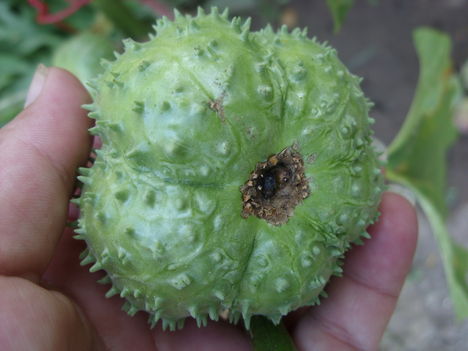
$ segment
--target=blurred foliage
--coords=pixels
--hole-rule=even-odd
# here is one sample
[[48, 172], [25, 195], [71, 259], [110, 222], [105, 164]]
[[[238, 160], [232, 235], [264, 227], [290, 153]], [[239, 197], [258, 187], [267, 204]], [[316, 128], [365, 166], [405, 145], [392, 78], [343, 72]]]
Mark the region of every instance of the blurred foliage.
[[461, 69], [461, 78], [464, 89], [466, 94], [468, 94], [468, 59], [464, 64]]
[[[332, 15], [334, 26], [334, 32], [337, 33], [340, 31], [343, 24], [347, 17], [348, 13], [354, 5], [354, 0], [326, 0], [326, 3]], [[378, 0], [368, 0], [368, 3], [375, 5], [380, 1]]]
[[468, 59], [464, 64], [461, 69], [460, 77], [464, 91], [464, 96], [457, 108], [456, 115], [456, 124], [459, 132], [463, 134], [468, 135]]
[[111, 40], [106, 36], [90, 31], [84, 31], [66, 40], [60, 45], [56, 49], [53, 54], [52, 65], [66, 69], [75, 75], [80, 81], [84, 83], [97, 76], [100, 72], [102, 68], [100, 63], [102, 59], [111, 59], [113, 56], [114, 46]]
[[57, 31], [49, 27], [38, 27], [35, 22], [35, 11], [23, 2], [12, 0], [3, 0], [0, 4], [0, 126], [12, 117], [22, 106], [30, 78], [37, 64], [41, 62], [46, 64], [50, 62], [50, 55], [54, 48], [60, 43], [61, 39]]
[[340, 31], [342, 25], [345, 20], [348, 13], [354, 4], [354, 0], [326, 0], [327, 5], [332, 14], [334, 26], [334, 32], [336, 33]]
[[446, 181], [447, 161], [447, 151], [457, 139], [457, 133], [454, 123], [454, 111], [461, 96], [460, 82], [452, 67], [451, 56], [451, 40], [446, 34], [428, 28], [420, 28], [414, 32], [414, 41], [420, 63], [420, 73], [418, 85], [410, 110], [400, 131], [388, 149], [388, 164], [386, 170], [387, 177], [408, 187], [416, 194], [418, 201], [427, 216], [439, 245], [445, 272], [456, 314], [461, 318], [468, 318], [468, 286], [465, 275], [468, 270], [468, 251], [456, 244], [448, 233], [445, 221], [448, 212], [446, 203], [447, 195]]
[[262, 316], [253, 316], [251, 320], [251, 327], [250, 332], [252, 340], [253, 351], [297, 351], [291, 338], [289, 333], [284, 324], [275, 325], [268, 319]]
[[197, 8], [197, 6], [202, 6], [208, 1], [204, 0], [162, 0], [162, 2], [166, 3], [166, 4], [179, 9], [184, 10], [193, 10]]
[[240, 15], [247, 14], [249, 15], [256, 14], [260, 20], [264, 24], [277, 21], [281, 14], [282, 7], [288, 4], [290, 0], [239, 0], [235, 1], [225, 0], [207, 0], [206, 7], [216, 6], [220, 8], [224, 8], [229, 7], [231, 14]]
[[[53, 51], [66, 39], [73, 34], [53, 25], [38, 25], [35, 20], [36, 16], [35, 10], [24, 0], [1, 0], [0, 5], [0, 127], [8, 121], [20, 111], [23, 105], [29, 83], [36, 67], [40, 62], [47, 65], [51, 64]], [[72, 28], [77, 31], [89, 27], [92, 17], [92, 9], [85, 8], [67, 19], [66, 28]], [[58, 8], [63, 1], [56, 0], [48, 2], [52, 8]]]

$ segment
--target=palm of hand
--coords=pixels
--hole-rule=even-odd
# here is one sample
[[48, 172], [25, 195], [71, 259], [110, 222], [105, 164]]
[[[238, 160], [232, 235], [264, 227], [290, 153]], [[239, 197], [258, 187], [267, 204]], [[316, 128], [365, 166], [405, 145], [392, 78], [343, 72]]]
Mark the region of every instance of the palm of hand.
[[[104, 274], [100, 272], [91, 274], [79, 264], [78, 256], [84, 248], [83, 243], [72, 239], [73, 232], [68, 228], [64, 230], [70, 193], [73, 189], [74, 173], [77, 167], [85, 161], [89, 152], [90, 141], [87, 131], [89, 122], [80, 106], [89, 99], [81, 85], [70, 75], [58, 69], [49, 69], [39, 96], [12, 122], [0, 130], [1, 163], [9, 166], [0, 168], [0, 200], [3, 205], [0, 214], [0, 350], [130, 350], [247, 350], [251, 348], [247, 335], [239, 328], [223, 322], [210, 322], [207, 327], [198, 329], [193, 321], [188, 321], [183, 330], [175, 332], [162, 332], [159, 325], [150, 331], [143, 311], [131, 318], [120, 310], [123, 301], [117, 297], [107, 299], [103, 296], [109, 288], [95, 283]], [[394, 308], [400, 289], [410, 265], [415, 246], [417, 229], [414, 211], [408, 202], [395, 194], [385, 194], [381, 206], [382, 218], [371, 230], [373, 239], [361, 247], [354, 248], [346, 260], [344, 277], [332, 281], [327, 290], [330, 296], [318, 308], [300, 310], [287, 317], [286, 322], [299, 350], [375, 350]]]

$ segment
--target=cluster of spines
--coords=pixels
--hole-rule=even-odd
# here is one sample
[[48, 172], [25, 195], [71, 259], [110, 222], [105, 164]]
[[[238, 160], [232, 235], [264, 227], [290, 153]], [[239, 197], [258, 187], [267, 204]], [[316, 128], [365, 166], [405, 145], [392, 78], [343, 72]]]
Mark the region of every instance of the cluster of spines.
[[[130, 289], [126, 287], [120, 289], [113, 285], [110, 275], [106, 275], [97, 282], [101, 284], [111, 284], [111, 286], [105, 294], [106, 299], [116, 296], [126, 299], [122, 306], [122, 310], [126, 312], [128, 315], [133, 316], [142, 309], [130, 301], [130, 299], [139, 299], [143, 296], [143, 292], [138, 289]], [[162, 312], [161, 308], [163, 299], [155, 297], [151, 302], [146, 301], [144, 309], [149, 312], [148, 322], [153, 329], [157, 322], [161, 320], [163, 329], [170, 329], [171, 331], [182, 328], [184, 323], [184, 319], [173, 320], [173, 319], [162, 318]], [[92, 264], [88, 271], [93, 273], [103, 269], [105, 264], [110, 258], [109, 252], [103, 252], [101, 259], [100, 261], [93, 255], [89, 249], [85, 249], [80, 256], [81, 262], [79, 264], [83, 266]], [[207, 315], [198, 314], [193, 317], [196, 318], [198, 326], [206, 325], [207, 321]], [[77, 239], [83, 240], [84, 231], [79, 229], [74, 232], [79, 233]], [[212, 312], [208, 315], [213, 319], [217, 318], [217, 314], [215, 317]], [[119, 255], [119, 259], [125, 259], [125, 255]]]
[[[162, 318], [162, 310], [163, 300], [159, 297], [155, 297], [150, 301], [146, 300], [144, 308], [139, 307], [131, 302], [130, 299], [141, 299], [143, 292], [139, 289], [129, 289], [127, 286], [121, 289], [113, 285], [111, 277], [106, 274], [103, 278], [99, 279], [97, 283], [104, 284], [111, 284], [110, 288], [105, 294], [106, 299], [116, 296], [127, 299], [122, 306], [122, 310], [131, 316], [133, 316], [142, 309], [149, 313], [148, 322], [151, 328], [154, 328], [157, 322], [161, 321], [163, 330], [168, 329], [172, 331], [183, 328], [185, 318], [175, 319]], [[104, 249], [99, 260], [88, 247], [80, 254], [81, 266], [91, 265], [89, 271], [93, 273], [105, 269], [105, 265], [112, 259], [108, 249]], [[187, 309], [188, 314], [195, 319], [198, 327], [207, 325], [208, 318], [215, 321], [219, 321], [219, 314], [218, 307], [213, 305], [208, 308], [208, 313], [201, 312], [197, 306], [192, 306]], [[80, 240], [86, 240], [86, 230], [78, 224], [73, 238]], [[128, 253], [121, 247], [117, 254], [117, 258], [124, 264], [129, 262]], [[220, 301], [224, 301], [224, 295], [220, 292], [214, 294]], [[73, 201], [78, 206], [83, 199], [78, 198]], [[80, 172], [89, 172], [88, 168], [81, 168]]]
[[[186, 29], [194, 32], [198, 31], [200, 27], [197, 21], [200, 18], [208, 16], [214, 19], [229, 23], [229, 11], [227, 8], [220, 14], [218, 7], [212, 7], [210, 13], [206, 14], [205, 10], [201, 7], [198, 7], [196, 17], [192, 17], [191, 15], [182, 15], [176, 8], [174, 11], [174, 22], [170, 21], [167, 17], [163, 17], [156, 21], [156, 24], [152, 26], [155, 32], [148, 35], [151, 41], [158, 35], [158, 33], [166, 28], [174, 25], [177, 26], [181, 22], [186, 21], [187, 27], [176, 27], [179, 33], [183, 34]], [[238, 32], [242, 40], [249, 40], [251, 20], [249, 17], [243, 24], [240, 17], [233, 17], [230, 22], [231, 27], [237, 32]]]
[[[127, 299], [123, 304], [122, 310], [132, 316], [142, 309], [149, 313], [148, 322], [153, 329], [157, 322], [161, 320], [163, 329], [175, 330], [183, 327], [184, 319], [174, 319], [162, 318], [162, 312], [161, 307], [163, 303], [162, 298], [156, 297], [151, 301], [146, 301], [144, 308], [140, 308], [128, 299], [139, 299], [143, 296], [143, 292], [138, 289], [130, 289], [126, 287], [120, 289], [113, 285], [110, 276], [106, 275], [97, 282], [103, 284], [111, 284], [111, 286], [104, 296], [110, 298], [116, 295]], [[187, 308], [188, 314], [195, 319], [198, 327], [206, 326], [208, 319], [218, 321], [220, 315], [219, 308], [214, 305], [208, 307], [208, 312], [201, 312], [197, 306], [194, 305]], [[82, 266], [91, 265], [89, 272], [96, 272], [103, 269], [105, 264], [109, 261], [110, 257], [108, 250], [104, 250], [99, 261], [92, 253], [89, 249], [85, 249], [80, 256]], [[250, 321], [252, 314], [248, 300], [244, 300], [240, 305], [240, 310], [229, 310], [228, 319], [231, 323], [237, 324], [241, 317], [246, 328], [250, 329]], [[293, 308], [291, 304], [286, 304], [278, 308], [278, 313], [266, 316], [275, 324], [278, 324], [283, 316], [290, 312]], [[311, 306], [320, 304], [320, 298], [328, 296], [323, 289], [319, 295], [310, 300], [306, 305]], [[316, 278], [316, 288], [324, 287], [326, 283], [326, 279], [321, 276]], [[332, 272], [333, 274], [340, 277], [343, 272], [339, 262]], [[83, 239], [84, 230], [78, 229], [74, 231], [80, 236], [76, 239]], [[125, 254], [119, 251], [118, 259], [125, 260]], [[224, 299], [223, 294], [217, 294], [220, 300]]]
[[[251, 18], [247, 18], [243, 24], [241, 17], [234, 17], [229, 21], [229, 13], [227, 7], [221, 14], [217, 7], [212, 7], [211, 12], [207, 15], [203, 8], [199, 7], [197, 11], [197, 16], [193, 17], [190, 15], [183, 15], [176, 8], [174, 11], [175, 22], [170, 21], [167, 17], [163, 17], [157, 21], [155, 25], [153, 26], [155, 33], [150, 35], [150, 39], [154, 39], [160, 31], [167, 27], [177, 25], [176, 22], [186, 19], [192, 28], [198, 28], [197, 19], [207, 16], [229, 23], [235, 31], [239, 33], [241, 40], [249, 40], [251, 24]], [[302, 29], [296, 28], [290, 32], [286, 25], [282, 25], [277, 31], [275, 40], [279, 43], [279, 35], [287, 35], [292, 38], [307, 40], [307, 28]], [[92, 135], [98, 135], [102, 128], [100, 127], [107, 127], [116, 132], [122, 132], [121, 126], [115, 123], [109, 123], [105, 125], [97, 123], [94, 127], [89, 130]], [[140, 49], [144, 44], [138, 43], [130, 39], [123, 40], [125, 51], [132, 51]], [[87, 115], [94, 119], [98, 120], [100, 115], [93, 104], [82, 106], [91, 112]], [[96, 92], [98, 83], [102, 76], [87, 82], [87, 84], [91, 92]], [[139, 101], [135, 101], [134, 112], [141, 115], [145, 108], [144, 102]], [[124, 85], [119, 79], [119, 77], [113, 76], [113, 79], [106, 82], [110, 87]], [[110, 70], [113, 62], [103, 59], [100, 63], [105, 70]], [[269, 24], [268, 26], [259, 31], [274, 34], [272, 28]], [[140, 65], [140, 70], [144, 71], [151, 63], [145, 62]], [[213, 52], [212, 43], [209, 43], [205, 50]], [[118, 59], [122, 54], [114, 51], [114, 56]], [[162, 111], [168, 104], [167, 100], [161, 107]], [[312, 42], [316, 42], [316, 38], [312, 38]], [[264, 66], [269, 60], [267, 56]], [[267, 98], [269, 92], [265, 92]], [[335, 49], [329, 48], [331, 52]], [[325, 44], [321, 45], [328, 48]]]

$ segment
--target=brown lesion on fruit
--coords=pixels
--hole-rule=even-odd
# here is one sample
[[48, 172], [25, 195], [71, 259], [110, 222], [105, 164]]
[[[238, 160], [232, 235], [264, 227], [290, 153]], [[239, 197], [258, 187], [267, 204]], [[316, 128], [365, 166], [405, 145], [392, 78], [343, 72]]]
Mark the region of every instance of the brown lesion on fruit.
[[218, 116], [221, 120], [223, 123], [225, 120], [225, 116], [223, 102], [224, 98], [224, 94], [223, 94], [218, 98], [214, 100], [210, 101], [209, 101], [208, 105], [210, 109], [214, 111]]
[[278, 226], [287, 222], [292, 215], [295, 207], [310, 195], [309, 183], [304, 173], [304, 162], [302, 157], [298, 151], [293, 147], [288, 147], [280, 152], [269, 157], [266, 162], [259, 162], [247, 181], [241, 188], [243, 204], [242, 217], [246, 218], [252, 215], [265, 220], [269, 223]]

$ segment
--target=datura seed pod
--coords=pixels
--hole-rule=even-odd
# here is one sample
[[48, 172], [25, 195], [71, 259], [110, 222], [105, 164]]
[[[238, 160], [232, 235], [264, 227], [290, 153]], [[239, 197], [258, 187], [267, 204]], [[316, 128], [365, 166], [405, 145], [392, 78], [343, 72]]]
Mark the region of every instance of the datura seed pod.
[[148, 312], [151, 326], [161, 319], [164, 327], [181, 327], [185, 318], [191, 315], [202, 326], [210, 319], [216, 320], [223, 311], [233, 323], [242, 318], [248, 329], [251, 315], [264, 315], [277, 324], [283, 315], [302, 306], [317, 304], [329, 277], [342, 273], [341, 260], [349, 246], [367, 237], [366, 227], [375, 221], [383, 183], [378, 157], [372, 146], [368, 101], [359, 87], [360, 79], [350, 73], [339, 60], [334, 49], [307, 38], [305, 31], [281, 29], [275, 33], [270, 27], [252, 33], [249, 20], [233, 19], [213, 8], [208, 15], [201, 10], [195, 17], [176, 14], [174, 22], [161, 18], [155, 27], [156, 34], [145, 44], [125, 40], [125, 51], [112, 62], [106, 62], [104, 73], [90, 85], [94, 103], [87, 106], [96, 122], [90, 133], [100, 136], [103, 144], [92, 167], [81, 169], [82, 194], [78, 201], [81, 212], [76, 236], [86, 241], [88, 248], [83, 254], [82, 264], [92, 263], [90, 271], [105, 270], [111, 287], [106, 296], [118, 294], [127, 300], [123, 308], [132, 315], [141, 310]]

